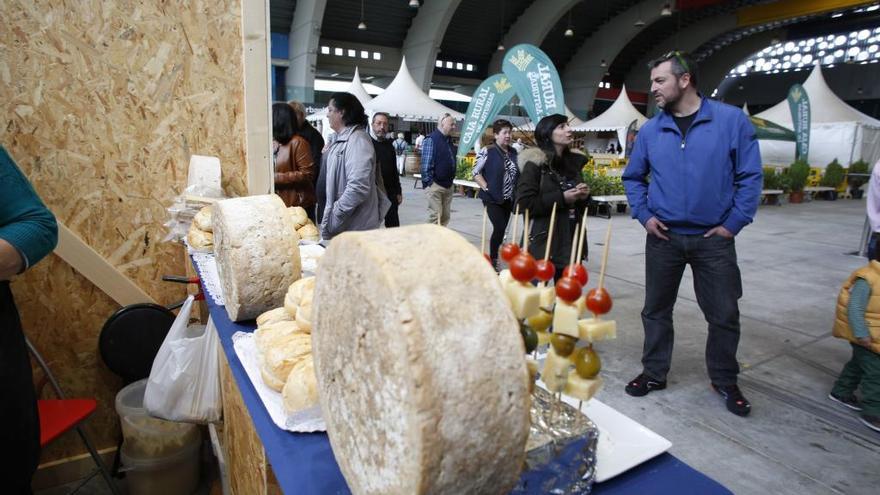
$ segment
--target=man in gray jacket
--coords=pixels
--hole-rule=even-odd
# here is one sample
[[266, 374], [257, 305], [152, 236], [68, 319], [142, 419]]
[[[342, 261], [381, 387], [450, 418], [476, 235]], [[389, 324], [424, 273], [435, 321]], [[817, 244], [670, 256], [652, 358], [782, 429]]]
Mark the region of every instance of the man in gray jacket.
[[382, 184], [382, 179], [377, 167], [371, 139], [365, 130], [367, 118], [362, 105], [352, 94], [343, 92], [333, 94], [328, 105], [327, 115], [331, 127], [335, 133], [335, 138], [323, 153], [321, 173], [326, 175], [326, 201], [320, 228], [322, 239], [327, 240], [345, 231], [369, 230], [379, 228], [390, 205]]

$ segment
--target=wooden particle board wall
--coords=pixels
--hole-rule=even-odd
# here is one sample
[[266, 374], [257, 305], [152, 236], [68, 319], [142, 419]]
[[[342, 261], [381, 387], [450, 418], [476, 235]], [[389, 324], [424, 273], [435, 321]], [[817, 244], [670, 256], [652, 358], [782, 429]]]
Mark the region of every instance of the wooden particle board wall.
[[[46, 0], [5, 0], [0, 17], [0, 105], [4, 106], [0, 138], [56, 217], [100, 255], [159, 303], [166, 304], [185, 297], [184, 287], [160, 281], [162, 274], [185, 274], [185, 256], [180, 245], [163, 242], [166, 208], [184, 187], [190, 154], [219, 156], [228, 193], [245, 195], [247, 178], [242, 36], [242, 0], [192, 0], [184, 2], [155, 0], [62, 2]], [[120, 306], [54, 254], [12, 283], [26, 332], [47, 359], [69, 395], [97, 397], [102, 405], [89, 423], [100, 447], [114, 446], [119, 433], [112, 401], [121, 384], [104, 366], [97, 353], [97, 337], [105, 320]], [[44, 451], [43, 462], [83, 452], [74, 435]]]

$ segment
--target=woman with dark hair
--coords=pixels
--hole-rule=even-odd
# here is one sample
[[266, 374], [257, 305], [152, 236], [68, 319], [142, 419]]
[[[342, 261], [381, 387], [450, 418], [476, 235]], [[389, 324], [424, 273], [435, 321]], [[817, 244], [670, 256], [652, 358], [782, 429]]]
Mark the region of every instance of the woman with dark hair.
[[367, 117], [359, 100], [349, 93], [340, 92], [332, 94], [327, 109], [327, 118], [335, 134], [323, 155], [319, 185], [323, 182], [326, 186], [320, 221], [321, 238], [328, 240], [344, 231], [367, 230], [379, 228], [390, 205], [382, 184], [371, 139], [365, 130]]
[[[568, 149], [572, 142], [572, 135], [565, 115], [555, 114], [542, 118], [535, 128], [535, 138], [538, 146], [523, 151], [519, 156], [518, 162], [521, 172], [516, 194], [521, 213], [528, 210], [533, 223], [530, 229], [529, 250], [536, 259], [543, 258], [549, 230], [550, 219], [554, 203], [557, 211], [550, 258], [556, 269], [556, 279], [560, 278], [562, 271], [569, 262], [575, 226], [580, 222], [590, 197], [589, 187], [583, 182], [581, 171], [586, 161], [586, 156]], [[586, 242], [583, 248], [583, 259], [587, 257]]]
[[314, 173], [314, 165], [309, 145], [306, 140], [297, 134], [298, 125], [294, 112], [287, 103], [274, 103], [272, 108], [273, 112], [273, 144], [275, 193], [281, 197], [287, 207], [300, 206], [306, 210], [310, 218], [314, 218], [314, 206], [316, 201], [313, 181]]
[[518, 179], [520, 174], [517, 165], [517, 150], [510, 146], [511, 142], [512, 125], [508, 120], [498, 119], [493, 124], [494, 143], [483, 148], [477, 156], [473, 172], [474, 181], [478, 183], [481, 189], [478, 194], [487, 210], [493, 229], [490, 239], [490, 255], [494, 268], [498, 269], [497, 259], [499, 247], [503, 241], [510, 215], [513, 210], [514, 198]]

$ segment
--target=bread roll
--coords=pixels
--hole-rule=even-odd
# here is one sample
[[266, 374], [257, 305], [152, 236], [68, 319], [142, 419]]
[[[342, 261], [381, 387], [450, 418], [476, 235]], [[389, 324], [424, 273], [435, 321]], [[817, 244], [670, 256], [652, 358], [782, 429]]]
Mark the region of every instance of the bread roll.
[[214, 238], [212, 233], [201, 230], [196, 227], [193, 223], [187, 235], [187, 241], [190, 247], [201, 250], [212, 250]]
[[314, 290], [315, 282], [315, 276], [300, 279], [290, 285], [285, 296], [284, 306], [292, 318], [296, 316], [297, 309], [300, 304], [304, 294], [309, 294], [309, 300], [310, 302]]
[[268, 350], [284, 343], [289, 337], [289, 335], [296, 333], [303, 333], [300, 327], [296, 322], [288, 320], [265, 325], [258, 328], [254, 333], [254, 337], [257, 350], [261, 356], [265, 356]]
[[201, 208], [200, 211], [193, 217], [193, 222], [197, 227], [199, 229], [208, 232], [212, 232], [212, 205]]
[[308, 333], [312, 333], [312, 305], [310, 300], [309, 304], [305, 304], [298, 306], [296, 314], [295, 321], [299, 326], [303, 332]]
[[295, 206], [287, 208], [288, 213], [295, 230], [299, 229], [309, 221], [306, 210], [299, 206]]
[[316, 241], [320, 240], [320, 235], [318, 229], [313, 223], [309, 223], [296, 230], [298, 234], [302, 240]]
[[313, 315], [313, 348], [319, 397], [334, 455], [353, 494], [506, 494], [517, 484], [523, 464], [529, 427], [528, 374], [519, 327], [494, 271], [475, 247], [452, 230], [432, 225], [416, 225], [398, 228], [344, 233], [334, 238], [323, 257], [315, 288]]
[[285, 309], [284, 307], [279, 307], [262, 314], [256, 318], [257, 327], [262, 327], [271, 324], [284, 321], [292, 321], [293, 319]]
[[[277, 345], [267, 348], [263, 356], [263, 369], [273, 377], [279, 380], [283, 386], [291, 370], [295, 364], [306, 356], [311, 354], [311, 339], [308, 334], [298, 333], [290, 333], [280, 340]], [[281, 387], [276, 388], [272, 387], [277, 391], [281, 392]]]
[[316, 379], [314, 368], [314, 363], [311, 353], [308, 356], [304, 357], [293, 366], [284, 386], [282, 391], [283, 405], [285, 410], [288, 414], [312, 407], [318, 405], [318, 397]]
[[275, 391], [280, 392], [284, 389], [285, 382], [277, 378], [270, 372], [266, 370], [265, 366], [261, 366], [260, 369], [261, 377], [265, 385]]

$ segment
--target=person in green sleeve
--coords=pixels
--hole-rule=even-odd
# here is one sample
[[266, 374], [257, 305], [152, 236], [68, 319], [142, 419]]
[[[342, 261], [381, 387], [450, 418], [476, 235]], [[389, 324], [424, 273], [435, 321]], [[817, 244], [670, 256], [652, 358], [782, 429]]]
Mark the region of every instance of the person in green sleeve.
[[[868, 265], [853, 272], [843, 286], [838, 297], [836, 315], [833, 328], [833, 335], [850, 341], [853, 351], [852, 358], [844, 367], [828, 398], [850, 409], [861, 412], [860, 420], [871, 429], [880, 432], [880, 261], [875, 257]], [[855, 396], [856, 388], [861, 388], [862, 396], [861, 401]]]
[[31, 267], [51, 252], [57, 244], [57, 224], [54, 216], [43, 203], [4, 147], [0, 146], [0, 230], [0, 398], [0, 424], [5, 425], [0, 431], [0, 443], [6, 452], [16, 453], [0, 464], [0, 480], [7, 493], [31, 493], [31, 479], [39, 463], [40, 447], [40, 433], [36, 399], [30, 362], [19, 315], [10, 288], [10, 279]]

